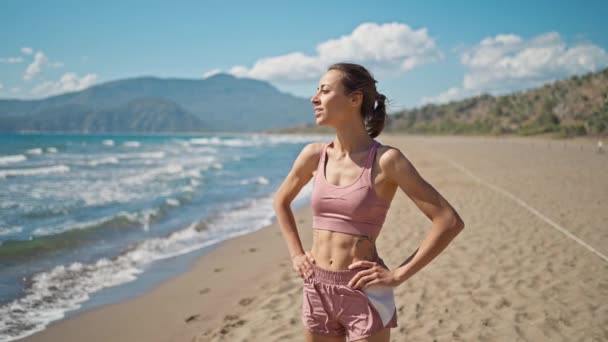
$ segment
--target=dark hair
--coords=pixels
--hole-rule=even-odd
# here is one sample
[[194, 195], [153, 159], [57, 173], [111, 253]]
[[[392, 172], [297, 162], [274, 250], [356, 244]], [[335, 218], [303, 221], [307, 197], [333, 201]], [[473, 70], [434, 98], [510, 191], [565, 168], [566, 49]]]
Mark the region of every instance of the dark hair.
[[337, 70], [342, 71], [343, 75], [341, 81], [346, 91], [346, 95], [358, 90], [363, 93], [361, 112], [368, 135], [373, 138], [377, 137], [381, 133], [384, 128], [387, 117], [386, 110], [386, 96], [377, 92], [375, 83], [377, 82], [368, 70], [361, 65], [350, 63], [336, 63], [328, 67], [327, 71], [332, 70]]

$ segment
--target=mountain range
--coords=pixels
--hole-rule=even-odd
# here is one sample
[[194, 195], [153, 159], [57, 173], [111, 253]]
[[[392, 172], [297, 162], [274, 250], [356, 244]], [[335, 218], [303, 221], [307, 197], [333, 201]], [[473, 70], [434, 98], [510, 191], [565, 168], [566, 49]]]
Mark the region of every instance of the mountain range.
[[314, 121], [312, 106], [308, 100], [281, 92], [267, 82], [244, 78], [239, 78], [226, 74], [218, 74], [208, 78], [196, 80], [184, 79], [164, 79], [152, 77], [143, 77], [114, 81], [96, 85], [81, 91], [63, 94], [38, 100], [0, 100], [0, 132], [21, 132], [26, 131], [96, 133], [111, 132], [173, 132], [226, 131], [245, 132], [300, 124]]
[[[311, 103], [306, 99], [281, 92], [268, 82], [222, 74], [198, 80], [145, 77], [107, 82], [81, 91], [54, 96], [38, 100], [0, 100], [0, 132], [76, 132], [80, 133], [185, 132], [269, 132], [332, 133], [331, 129], [317, 126], [314, 122]], [[565, 137], [583, 135], [608, 135], [608, 68], [601, 71], [589, 73], [551, 82], [540, 87], [498, 96], [484, 94], [443, 104], [430, 104], [389, 114], [384, 131], [427, 134], [508, 134], [529, 135], [549, 133]]]

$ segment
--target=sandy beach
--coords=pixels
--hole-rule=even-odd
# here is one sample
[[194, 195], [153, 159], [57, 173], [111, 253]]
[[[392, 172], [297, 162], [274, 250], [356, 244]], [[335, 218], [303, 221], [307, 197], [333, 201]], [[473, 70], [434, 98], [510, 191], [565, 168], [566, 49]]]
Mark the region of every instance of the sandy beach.
[[[608, 153], [595, 153], [595, 140], [584, 138], [565, 141], [540, 138], [446, 137], [383, 135], [377, 138], [380, 142], [398, 148], [411, 160], [423, 177], [437, 189], [457, 210], [465, 222], [466, 228], [441, 255], [395, 290], [399, 325], [391, 334], [391, 341], [608, 341]], [[28, 341], [303, 341], [303, 328], [300, 318], [302, 281], [292, 268], [286, 245], [276, 223], [256, 232], [227, 241], [199, 259], [189, 271], [133, 299], [95, 309], [72, 318], [52, 323], [46, 330], [21, 340]], [[400, 264], [419, 246], [432, 224], [404, 193], [398, 190], [378, 242], [379, 254], [391, 268]], [[309, 207], [295, 212], [301, 239], [308, 250], [311, 242], [311, 212]]]

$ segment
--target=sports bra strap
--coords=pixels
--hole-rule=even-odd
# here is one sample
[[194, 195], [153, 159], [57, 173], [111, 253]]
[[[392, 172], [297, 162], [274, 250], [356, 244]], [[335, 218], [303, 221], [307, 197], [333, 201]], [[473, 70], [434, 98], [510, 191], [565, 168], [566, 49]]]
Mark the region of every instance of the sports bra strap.
[[378, 144], [379, 143], [375, 140], [374, 140], [371, 147], [370, 148], [367, 157], [364, 167], [366, 169], [370, 169], [372, 165], [374, 158], [375, 154], [374, 152]]

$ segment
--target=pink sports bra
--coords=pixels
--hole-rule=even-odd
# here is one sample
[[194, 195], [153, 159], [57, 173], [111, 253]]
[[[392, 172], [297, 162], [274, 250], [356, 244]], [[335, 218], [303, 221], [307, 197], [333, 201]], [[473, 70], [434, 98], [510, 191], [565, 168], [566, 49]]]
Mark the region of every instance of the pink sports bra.
[[313, 188], [311, 198], [311, 203], [313, 214], [313, 228], [366, 236], [374, 239], [378, 237], [384, 223], [390, 203], [378, 197], [372, 185], [372, 168], [379, 142], [375, 140], [369, 149], [365, 164], [357, 179], [349, 186], [337, 186], [327, 182], [325, 171], [326, 147], [334, 142], [324, 144], [313, 183]]

